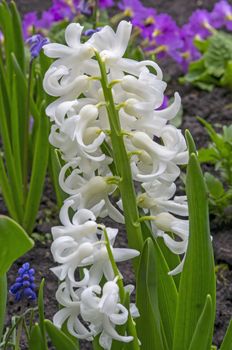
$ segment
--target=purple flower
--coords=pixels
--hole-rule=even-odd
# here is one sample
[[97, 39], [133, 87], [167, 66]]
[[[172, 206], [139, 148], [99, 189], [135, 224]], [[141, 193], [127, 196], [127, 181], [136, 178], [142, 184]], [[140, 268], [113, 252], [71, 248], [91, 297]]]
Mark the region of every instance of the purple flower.
[[182, 41], [183, 45], [180, 49], [181, 50], [177, 50], [175, 58], [174, 57], [175, 61], [181, 65], [184, 72], [186, 72], [190, 63], [191, 62], [199, 59], [201, 55], [197, 48], [195, 46], [193, 42], [193, 36], [191, 27], [189, 24], [185, 24], [180, 30], [180, 37]]
[[89, 2], [85, 0], [81, 0], [78, 6], [78, 8], [79, 12], [86, 16], [91, 16], [92, 14], [92, 8], [89, 3]]
[[118, 3], [118, 8], [123, 11], [125, 16], [132, 18], [135, 18], [138, 14], [139, 16], [140, 11], [144, 11], [144, 7], [140, 1], [138, 0], [122, 0], [122, 1]]
[[22, 25], [24, 40], [33, 34], [33, 27], [36, 27], [38, 18], [36, 12], [30, 12], [26, 14], [23, 19]]
[[34, 279], [35, 270], [32, 268], [30, 268], [30, 264], [28, 262], [23, 264], [21, 268], [19, 268], [18, 273], [18, 277], [16, 278], [16, 282], [11, 286], [9, 292], [15, 297], [15, 301], [19, 301], [25, 298], [29, 300], [35, 300], [36, 298], [36, 294], [35, 289], [36, 287], [34, 282], [35, 278]]
[[227, 1], [223, 0], [222, 0], [215, 4], [215, 5], [213, 10], [211, 14], [211, 18], [214, 26], [215, 28], [219, 28], [225, 25], [228, 30], [232, 30], [232, 7]]
[[138, 13], [136, 13], [136, 16], [132, 19], [132, 23], [133, 25], [138, 27], [143, 31], [147, 28], [155, 23], [156, 19], [156, 10], [152, 8], [150, 8], [142, 7]]
[[49, 43], [49, 39], [44, 37], [40, 34], [36, 34], [29, 38], [28, 38], [26, 42], [30, 45], [30, 49], [31, 57], [32, 59], [36, 58], [39, 54], [43, 46]]
[[104, 9], [114, 6], [114, 1], [112, 0], [99, 0], [99, 7], [102, 9]]
[[53, 22], [55, 22], [54, 14], [49, 10], [42, 12], [42, 16], [37, 22], [36, 28], [39, 29], [48, 29], [52, 26]]
[[97, 32], [99, 32], [102, 28], [103, 27], [99, 27], [95, 29], [87, 29], [84, 33], [85, 36], [90, 36]]
[[149, 40], [149, 42], [147, 50], [156, 53], [158, 58], [161, 58], [167, 54], [175, 59], [176, 59], [177, 50], [181, 49], [183, 45], [183, 41], [180, 37], [180, 30], [175, 22], [169, 15], [165, 14], [156, 15], [154, 24], [150, 26], [145, 28], [142, 35]]
[[213, 23], [209, 12], [205, 10], [196, 10], [191, 16], [189, 20], [189, 22], [193, 36], [197, 35], [201, 37], [201, 39], [204, 39], [211, 35], [213, 30]]

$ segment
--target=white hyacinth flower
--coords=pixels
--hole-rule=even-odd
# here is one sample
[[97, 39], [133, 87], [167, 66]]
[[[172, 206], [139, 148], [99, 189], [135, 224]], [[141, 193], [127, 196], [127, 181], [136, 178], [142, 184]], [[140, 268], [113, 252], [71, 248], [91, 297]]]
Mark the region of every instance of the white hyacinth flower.
[[[57, 44], [49, 44], [44, 47], [44, 51], [47, 56], [56, 59], [45, 74], [43, 85], [46, 92], [58, 98], [47, 107], [46, 112], [52, 123], [49, 139], [51, 144], [59, 149], [63, 162], [59, 177], [59, 185], [68, 196], [60, 211], [61, 225], [52, 228], [53, 241], [51, 249], [55, 261], [58, 265], [52, 269], [61, 282], [56, 295], [58, 301], [63, 308], [54, 316], [54, 324], [60, 329], [66, 320], [68, 331], [77, 338], [91, 340], [98, 334], [100, 345], [107, 350], [111, 349], [112, 340], [130, 342], [134, 338], [129, 334], [120, 334], [114, 327], [127, 324], [129, 311], [132, 318], [140, 315], [134, 303], [127, 310], [118, 296], [132, 290], [129, 286], [124, 287], [116, 263], [138, 257], [139, 251], [132, 249], [115, 248], [114, 244], [118, 231], [96, 222], [99, 218], [109, 217], [117, 223], [126, 224], [127, 230], [135, 230], [137, 235], [140, 220], [150, 219], [153, 238], [162, 237], [167, 247], [175, 254], [185, 256], [189, 238], [188, 208], [186, 196], [175, 196], [176, 188], [174, 182], [180, 174], [180, 165], [187, 164], [188, 158], [186, 142], [180, 130], [167, 123], [177, 115], [181, 105], [180, 95], [176, 92], [172, 104], [165, 109], [159, 110], [164, 100], [164, 95], [167, 84], [163, 80], [162, 71], [156, 63], [148, 60], [139, 62], [123, 57], [127, 49], [132, 29], [131, 23], [122, 20], [115, 31], [108, 26], [93, 34], [91, 38], [85, 42], [81, 42], [82, 25], [74, 23], [68, 25], [65, 31], [65, 45]], [[140, 182], [140, 187], [137, 204], [145, 214], [146, 218], [141, 218], [133, 209], [137, 210], [132, 180]], [[170, 274], [177, 274], [183, 269], [184, 257], [181, 262]], [[129, 206], [123, 193], [128, 184], [130, 202]], [[127, 162], [124, 170], [119, 158], [123, 152], [123, 162]], [[141, 247], [143, 242], [138, 240], [134, 246]], [[115, 198], [120, 191], [121, 196], [115, 205]], [[133, 228], [128, 229], [128, 220]], [[133, 207], [129, 208], [134, 199]], [[121, 149], [116, 143], [121, 143]]]
[[92, 286], [84, 290], [81, 295], [81, 303], [80, 305], [81, 315], [85, 321], [90, 323], [89, 327], [95, 335], [100, 334], [99, 342], [103, 349], [109, 350], [111, 349], [112, 339], [124, 342], [129, 342], [133, 340], [133, 336], [120, 335], [115, 329], [115, 325], [122, 325], [126, 323], [128, 318], [128, 311], [123, 305], [119, 303], [119, 289], [115, 281], [112, 281], [105, 284], [102, 290], [102, 296], [101, 293], [101, 287], [97, 285]]

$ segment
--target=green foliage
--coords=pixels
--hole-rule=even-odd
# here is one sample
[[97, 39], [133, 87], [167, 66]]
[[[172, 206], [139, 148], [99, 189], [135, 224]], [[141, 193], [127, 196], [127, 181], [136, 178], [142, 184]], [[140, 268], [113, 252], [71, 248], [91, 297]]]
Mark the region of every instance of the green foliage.
[[24, 230], [14, 221], [10, 218], [0, 215], [0, 244], [1, 248], [0, 261], [0, 341], [1, 341], [4, 325], [6, 309], [7, 295], [7, 283], [6, 274], [13, 262], [32, 248], [34, 244], [32, 240], [28, 236]]
[[207, 336], [207, 346], [205, 350], [210, 349], [211, 344], [215, 313], [215, 281], [213, 253], [209, 228], [208, 216], [207, 195], [206, 188], [196, 155], [192, 153], [189, 160], [187, 175], [186, 188], [189, 206], [189, 218], [190, 222], [189, 227], [189, 241], [183, 270], [181, 274], [180, 286], [178, 292], [178, 301], [175, 325], [173, 350], [188, 349], [198, 326], [197, 326], [205, 305], [207, 294], [212, 298], [212, 311], [211, 316], [208, 320], [209, 326]]
[[140, 260], [138, 275], [137, 286], [137, 298], [136, 302], [141, 314], [137, 322], [138, 335], [144, 349], [148, 349], [161, 350], [167, 349], [163, 342], [161, 329], [161, 321], [159, 309], [158, 304], [158, 277], [156, 273], [154, 273], [155, 259], [155, 255], [154, 248], [152, 240], [149, 238], [145, 241], [144, 245]]
[[203, 148], [199, 150], [199, 159], [201, 163], [210, 164], [214, 166], [216, 176], [210, 173], [206, 172], [204, 176], [209, 193], [210, 207], [210, 212], [217, 216], [220, 220], [229, 221], [232, 219], [232, 213], [231, 209], [232, 203], [232, 161], [231, 157], [232, 151], [232, 125], [228, 126], [223, 126], [221, 134], [217, 133], [213, 128], [211, 124], [200, 118], [198, 118], [205, 127], [210, 137], [211, 141], [208, 148]]
[[78, 350], [79, 348], [78, 344], [73, 342], [66, 334], [53, 325], [53, 323], [48, 320], [45, 320], [44, 322], [46, 330], [51, 340], [53, 345], [55, 346], [56, 350]]
[[231, 320], [228, 327], [226, 334], [221, 345], [220, 350], [232, 350], [232, 320]]
[[20, 18], [15, 5], [13, 2], [9, 5], [3, 0], [0, 4], [0, 27], [5, 39], [0, 51], [0, 135], [3, 146], [0, 152], [0, 186], [2, 194], [10, 216], [20, 224], [30, 234], [33, 229], [39, 206], [48, 162], [49, 146], [48, 141], [49, 123], [44, 111], [43, 102], [45, 95], [42, 88], [42, 82], [41, 73], [43, 70], [43, 66], [38, 66], [37, 62], [29, 62], [25, 51]]
[[216, 86], [222, 86], [227, 88], [232, 89], [232, 35], [224, 32], [216, 31], [214, 34], [204, 41], [199, 40], [195, 40], [195, 44], [202, 54], [202, 57], [198, 60], [191, 63], [190, 64], [188, 72], [180, 81], [190, 83], [204, 90], [210, 91]]
[[14, 261], [24, 254], [33, 247], [33, 242], [28, 236], [24, 230], [16, 222], [9, 218], [5, 216], [0, 216], [0, 244], [1, 248], [0, 261], [0, 276], [3, 276], [8, 270]]

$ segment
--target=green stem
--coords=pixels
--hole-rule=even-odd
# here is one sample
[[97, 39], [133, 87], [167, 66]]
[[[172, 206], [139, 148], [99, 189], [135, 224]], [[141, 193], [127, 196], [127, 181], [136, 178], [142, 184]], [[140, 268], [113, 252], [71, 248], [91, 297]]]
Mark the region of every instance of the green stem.
[[128, 331], [128, 334], [132, 335], [134, 338], [132, 342], [132, 346], [133, 350], [137, 350], [140, 349], [138, 341], [138, 335], [137, 337], [136, 327], [132, 317], [130, 313], [130, 305], [129, 301], [130, 299], [129, 292], [125, 293], [124, 285], [117, 266], [114, 259], [106, 229], [104, 228], [103, 230], [106, 243], [106, 246], [109, 257], [112, 267], [115, 276], [118, 277], [117, 283], [119, 288], [120, 299], [121, 303], [125, 305], [128, 310], [129, 314], [128, 315], [128, 319], [126, 327]]
[[15, 350], [20, 350], [20, 343], [21, 337], [23, 326], [23, 319], [24, 318], [20, 319], [20, 321], [18, 325], [17, 334], [16, 339]]
[[[136, 201], [136, 197], [129, 160], [124, 143], [118, 112], [115, 107], [114, 101], [111, 88], [108, 83], [106, 69], [104, 64], [99, 54], [96, 51], [96, 58], [100, 67], [101, 77], [101, 83], [106, 103], [111, 132], [112, 151], [117, 174], [121, 179], [119, 184], [119, 188], [121, 195], [124, 213], [126, 230], [128, 238], [129, 246], [142, 252], [143, 242], [141, 227], [139, 220], [139, 215]], [[138, 260], [136, 257], [133, 262], [137, 272], [138, 264]]]
[[1, 340], [4, 328], [5, 316], [6, 311], [7, 293], [7, 278], [5, 273], [4, 275], [0, 277], [0, 340]]
[[120, 297], [121, 302], [123, 302], [125, 296], [125, 292], [123, 284], [122, 279], [119, 272], [116, 264], [114, 259], [110, 244], [106, 229], [104, 227], [103, 232], [104, 232], [104, 236], [106, 243], [106, 247], [112, 267], [115, 277], [118, 277], [117, 284], [118, 284]]

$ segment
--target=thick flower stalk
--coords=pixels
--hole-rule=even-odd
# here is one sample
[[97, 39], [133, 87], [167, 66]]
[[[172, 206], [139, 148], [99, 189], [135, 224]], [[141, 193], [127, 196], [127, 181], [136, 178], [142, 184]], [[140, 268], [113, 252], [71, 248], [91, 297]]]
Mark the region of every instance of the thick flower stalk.
[[[81, 43], [81, 33], [83, 29], [79, 24], [72, 23], [67, 28], [65, 34], [66, 45], [52, 43], [44, 46], [45, 55], [56, 59], [44, 76], [44, 90], [57, 99], [48, 106], [46, 111], [52, 123], [50, 142], [61, 151], [65, 164], [60, 172], [59, 181], [61, 187], [69, 196], [60, 211], [61, 226], [52, 228], [53, 241], [51, 249], [54, 259], [59, 265], [52, 269], [62, 283], [57, 292], [57, 299], [63, 307], [54, 317], [54, 322], [59, 328], [67, 320], [68, 331], [78, 338], [92, 340], [96, 335], [100, 334], [99, 343], [105, 349], [111, 349], [112, 338], [124, 342], [133, 341], [134, 349], [139, 349], [135, 328], [131, 334], [133, 326], [127, 327], [124, 334], [119, 334], [115, 326], [125, 324], [133, 317], [139, 316], [136, 306], [125, 307], [125, 296], [131, 293], [131, 288], [123, 285], [116, 263], [134, 258], [134, 265], [137, 270], [138, 257], [143, 245], [141, 222], [149, 219], [153, 238], [161, 237], [172, 252], [176, 254], [185, 254], [188, 241], [188, 208], [185, 196], [175, 196], [176, 187], [174, 182], [180, 173], [179, 165], [187, 163], [187, 153], [185, 140], [180, 131], [168, 123], [176, 114], [180, 107], [180, 96], [175, 92], [174, 102], [165, 109], [160, 109], [163, 103], [166, 84], [162, 79], [162, 72], [156, 63], [148, 60], [139, 62], [123, 57], [126, 51], [131, 32], [131, 24], [122, 20], [115, 33], [108, 25], [96, 32], [85, 42]], [[125, 224], [130, 249], [115, 248], [114, 244], [118, 230], [104, 226], [99, 219], [108, 216], [115, 222]], [[170, 273], [175, 274], [182, 270], [184, 260]], [[111, 199], [119, 194], [118, 202]]]

